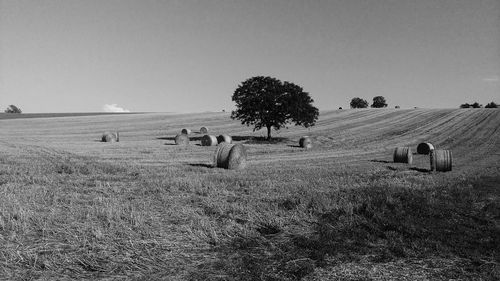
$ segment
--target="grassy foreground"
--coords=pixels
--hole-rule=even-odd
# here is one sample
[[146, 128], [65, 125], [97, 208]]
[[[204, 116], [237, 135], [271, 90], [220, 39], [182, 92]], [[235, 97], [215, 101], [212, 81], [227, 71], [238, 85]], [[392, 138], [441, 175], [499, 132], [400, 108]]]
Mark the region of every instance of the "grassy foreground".
[[[0, 278], [7, 280], [99, 279], [200, 280], [498, 280], [500, 275], [500, 111], [492, 109], [450, 110], [350, 110], [323, 112], [317, 125], [309, 130], [295, 127], [280, 131], [273, 142], [259, 140], [265, 132], [255, 132], [229, 119], [226, 113], [212, 113], [181, 115], [161, 114], [112, 115], [0, 120]], [[206, 125], [214, 135], [227, 133], [248, 147], [248, 167], [241, 171], [229, 171], [210, 167], [214, 147], [199, 147], [201, 134], [192, 134], [190, 146], [182, 147], [173, 145], [173, 137], [183, 128], [197, 129]], [[439, 149], [452, 149], [454, 170], [446, 173], [430, 173], [426, 156], [414, 155], [414, 165], [392, 163], [392, 151], [397, 146], [409, 146], [416, 152], [416, 144], [428, 140]], [[105, 130], [120, 130], [120, 143], [102, 143], [98, 140]], [[306, 151], [296, 146], [301, 135], [313, 136], [314, 148]]]

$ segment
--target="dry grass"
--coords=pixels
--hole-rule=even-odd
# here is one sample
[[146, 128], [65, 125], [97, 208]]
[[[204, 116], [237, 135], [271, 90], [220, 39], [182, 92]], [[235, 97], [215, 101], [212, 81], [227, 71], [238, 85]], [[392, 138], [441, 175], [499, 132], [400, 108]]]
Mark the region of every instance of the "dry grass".
[[[500, 179], [499, 110], [388, 110], [348, 110], [323, 112], [316, 126], [310, 129], [294, 128], [279, 131], [278, 142], [261, 141], [267, 132], [254, 132], [230, 119], [227, 113], [188, 115], [147, 114], [1, 120], [0, 158], [0, 275], [5, 280], [110, 279], [200, 280], [498, 280], [500, 276]], [[214, 148], [195, 145], [177, 147], [163, 137], [176, 135], [179, 127], [192, 127], [203, 122], [214, 131], [230, 133], [237, 144], [244, 144], [247, 149], [248, 168], [239, 171], [210, 168]], [[454, 151], [453, 170], [446, 173], [431, 173], [428, 155], [414, 155], [412, 165], [392, 163], [393, 147], [414, 146], [429, 139], [438, 147]], [[103, 131], [111, 127], [119, 127], [127, 140], [113, 145], [96, 145], [96, 130]], [[306, 134], [314, 138], [316, 148], [307, 151], [297, 147], [296, 140]]]

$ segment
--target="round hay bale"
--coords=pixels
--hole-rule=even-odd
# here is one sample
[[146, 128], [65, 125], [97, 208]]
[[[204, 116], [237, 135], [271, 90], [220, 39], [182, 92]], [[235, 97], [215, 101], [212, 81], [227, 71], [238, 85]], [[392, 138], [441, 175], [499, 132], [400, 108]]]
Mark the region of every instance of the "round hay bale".
[[115, 142], [119, 141], [118, 137], [118, 133], [104, 132], [101, 139], [102, 142]]
[[449, 150], [434, 150], [433, 153], [433, 160], [436, 171], [440, 171], [444, 172], [453, 170], [452, 169], [452, 152]]
[[417, 147], [417, 153], [419, 154], [423, 154], [428, 155], [431, 150], [434, 150], [434, 146], [430, 143], [426, 142], [424, 143], [420, 143]]
[[219, 144], [224, 142], [230, 144], [232, 143], [232, 137], [226, 134], [222, 134], [217, 137], [217, 140]]
[[176, 135], [175, 140], [175, 144], [178, 145], [188, 145], [189, 143], [189, 136], [188, 138], [187, 134], [178, 134], [180, 135]]
[[191, 134], [191, 130], [186, 128], [184, 128], [181, 130], [181, 134], [183, 134], [187, 135]]
[[312, 148], [312, 142], [311, 138], [307, 136], [304, 136], [300, 138], [299, 142], [299, 146], [303, 148], [309, 149]]
[[242, 169], [246, 167], [246, 160], [247, 156], [246, 149], [242, 144], [230, 144], [225, 142], [221, 142], [217, 147], [214, 154], [214, 167], [229, 169]]
[[217, 138], [215, 136], [211, 135], [204, 135], [201, 140], [202, 147], [203, 146], [214, 146], [218, 144]]
[[200, 129], [200, 133], [203, 134], [207, 134], [208, 132], [208, 128], [206, 127], [201, 127]]
[[412, 155], [411, 148], [409, 147], [398, 147], [394, 149], [393, 159], [395, 163], [403, 163], [412, 164]]

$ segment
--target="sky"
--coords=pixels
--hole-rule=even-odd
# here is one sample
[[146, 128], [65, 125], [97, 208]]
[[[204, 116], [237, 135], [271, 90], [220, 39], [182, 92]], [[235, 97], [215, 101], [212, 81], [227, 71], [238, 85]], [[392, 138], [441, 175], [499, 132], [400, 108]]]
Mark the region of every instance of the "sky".
[[491, 101], [500, 102], [500, 0], [251, 0], [0, 0], [0, 110], [13, 103], [27, 113], [128, 111], [133, 112], [197, 112], [234, 110], [232, 95], [241, 82], [255, 76], [269, 76], [301, 86], [314, 100], [314, 105], [321, 110], [348, 108], [351, 98], [360, 97], [371, 103], [374, 96], [384, 95], [390, 107], [457, 108], [461, 103], [477, 101], [483, 105]]

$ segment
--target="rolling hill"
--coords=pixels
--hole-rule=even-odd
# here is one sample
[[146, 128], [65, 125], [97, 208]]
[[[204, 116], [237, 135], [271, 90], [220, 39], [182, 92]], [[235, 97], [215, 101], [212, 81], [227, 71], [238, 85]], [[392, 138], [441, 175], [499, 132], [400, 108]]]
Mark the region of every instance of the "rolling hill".
[[[500, 111], [495, 109], [365, 109], [321, 112], [318, 122], [313, 128], [292, 127], [275, 132], [273, 141], [262, 140], [266, 132], [256, 131], [229, 118], [229, 113], [173, 114], [162, 113], [58, 116], [0, 120], [0, 243], [5, 246], [0, 251], [0, 272], [9, 279], [36, 278], [131, 278], [209, 280], [322, 280], [358, 278], [373, 279], [494, 279], [500, 277]], [[199, 146], [201, 134], [196, 133], [203, 125], [209, 128], [209, 134], [230, 134], [235, 142], [245, 144], [248, 154], [248, 167], [240, 172], [211, 168], [214, 147]], [[430, 142], [438, 149], [453, 151], [453, 170], [445, 173], [430, 172], [428, 155], [414, 155], [413, 165], [392, 162], [394, 147], [410, 146], [414, 153], [419, 142]], [[184, 147], [174, 145], [174, 138], [183, 128], [192, 128], [191, 145]], [[120, 143], [101, 143], [100, 137], [104, 131], [120, 131]], [[313, 148], [305, 151], [298, 146], [299, 138], [305, 135], [313, 137]]]

